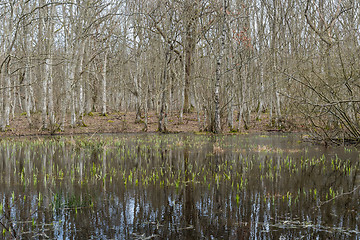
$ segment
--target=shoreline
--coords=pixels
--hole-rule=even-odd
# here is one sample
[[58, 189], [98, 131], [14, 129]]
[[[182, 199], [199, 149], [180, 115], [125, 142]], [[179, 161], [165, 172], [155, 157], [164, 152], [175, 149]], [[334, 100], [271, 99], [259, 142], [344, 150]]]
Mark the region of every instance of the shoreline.
[[[63, 131], [54, 131], [41, 129], [41, 123], [39, 114], [34, 114], [31, 119], [33, 123], [32, 127], [29, 126], [26, 116], [17, 116], [11, 120], [10, 124], [5, 132], [0, 132], [0, 138], [9, 137], [35, 137], [58, 136], [90, 135], [107, 134], [141, 133], [158, 134], [157, 128], [158, 120], [157, 115], [153, 112], [149, 113], [148, 122], [148, 130], [144, 131], [145, 124], [142, 120], [140, 123], [135, 123], [135, 112], [112, 112], [103, 117], [98, 113], [94, 112], [83, 117], [83, 124], [73, 127], [66, 125]], [[260, 120], [255, 119], [252, 115], [248, 130], [243, 128], [238, 131], [233, 131], [224, 123], [222, 135], [237, 135], [253, 133], [269, 133], [273, 132], [282, 133], [304, 133], [308, 132], [304, 124], [299, 123], [289, 120], [285, 122], [282, 128], [268, 127], [269, 120], [267, 114], [262, 114]], [[196, 113], [184, 114], [183, 123], [181, 123], [176, 113], [168, 116], [168, 134], [179, 134], [183, 133], [204, 134], [213, 134], [210, 132], [202, 131], [199, 127], [199, 123], [196, 117]], [[234, 126], [238, 127], [238, 121], [234, 120]]]

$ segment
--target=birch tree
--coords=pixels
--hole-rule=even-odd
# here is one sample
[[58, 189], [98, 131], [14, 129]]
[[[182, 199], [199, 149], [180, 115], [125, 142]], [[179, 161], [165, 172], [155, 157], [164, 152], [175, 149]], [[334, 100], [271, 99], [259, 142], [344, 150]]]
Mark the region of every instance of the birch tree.
[[220, 83], [221, 79], [224, 75], [223, 68], [222, 63], [223, 65], [224, 52], [225, 48], [226, 26], [226, 20], [228, 3], [227, 0], [223, 0], [222, 7], [222, 11], [219, 13], [221, 14], [219, 23], [220, 39], [220, 48], [216, 61], [216, 74], [214, 96], [215, 113], [214, 114], [214, 127], [213, 129], [214, 133], [220, 133], [221, 131], [221, 122], [220, 115], [221, 117], [220, 108]]
[[1, 104], [1, 130], [5, 131], [7, 126], [11, 123], [9, 117], [10, 117], [11, 85], [11, 68], [12, 58], [11, 54], [14, 46], [18, 30], [17, 25], [13, 25], [19, 20], [15, 18], [18, 10], [13, 2], [6, 2], [3, 6], [4, 11], [3, 26], [2, 49], [0, 71], [0, 81], [2, 89], [1, 90], [2, 95], [0, 100]]

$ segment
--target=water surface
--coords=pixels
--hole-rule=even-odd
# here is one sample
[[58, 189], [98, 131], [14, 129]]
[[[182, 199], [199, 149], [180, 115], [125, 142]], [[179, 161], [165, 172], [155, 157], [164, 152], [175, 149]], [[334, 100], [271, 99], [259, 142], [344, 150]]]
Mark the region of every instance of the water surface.
[[221, 136], [191, 135], [126, 134], [85, 137], [67, 137], [32, 139], [8, 139], [0, 141], [0, 193], [1, 233], [4, 238], [35, 239], [360, 239], [359, 188], [359, 150], [351, 147], [324, 147], [302, 142], [300, 136], [283, 134]]

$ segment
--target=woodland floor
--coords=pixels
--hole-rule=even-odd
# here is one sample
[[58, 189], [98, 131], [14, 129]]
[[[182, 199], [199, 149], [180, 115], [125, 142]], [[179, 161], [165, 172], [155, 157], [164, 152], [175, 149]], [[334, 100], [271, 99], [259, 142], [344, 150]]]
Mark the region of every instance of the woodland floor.
[[[13, 136], [28, 136], [53, 135], [93, 134], [110, 133], [135, 133], [144, 132], [144, 122], [135, 123], [135, 112], [112, 112], [103, 117], [98, 113], [92, 113], [83, 117], [84, 126], [70, 127], [67, 122], [64, 131], [57, 131], [43, 130], [41, 127], [40, 114], [36, 114], [32, 116], [33, 127], [29, 126], [26, 116], [16, 116], [10, 120], [10, 124], [5, 132], [0, 132], [0, 137]], [[256, 116], [252, 116], [249, 124], [248, 129], [244, 129], [244, 124], [238, 133], [271, 132], [275, 131], [284, 132], [304, 132], [308, 129], [300, 122], [304, 122], [300, 118], [292, 119], [287, 119], [282, 122], [282, 128], [269, 127], [269, 121], [268, 114], [265, 113], [261, 115], [260, 120], [256, 120]], [[167, 128], [169, 132], [179, 133], [184, 132], [192, 133], [201, 131], [197, 118], [197, 114], [195, 113], [184, 114], [183, 123], [180, 123], [179, 114], [175, 113], [168, 116], [168, 127]], [[149, 112], [148, 127], [147, 132], [156, 132], [158, 128], [158, 117], [155, 112]], [[225, 122], [222, 127], [224, 134], [237, 134], [233, 131], [232, 133]], [[238, 121], [234, 120], [234, 127], [238, 128]]]

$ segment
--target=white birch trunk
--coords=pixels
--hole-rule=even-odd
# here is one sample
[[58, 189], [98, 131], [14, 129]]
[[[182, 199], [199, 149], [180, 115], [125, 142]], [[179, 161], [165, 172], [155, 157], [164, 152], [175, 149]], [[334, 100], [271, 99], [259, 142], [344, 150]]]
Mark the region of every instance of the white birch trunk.
[[172, 90], [171, 92], [173, 82], [174, 74], [174, 72], [172, 67], [173, 63], [172, 65], [171, 63], [170, 68], [168, 83], [169, 82], [167, 85], [168, 99], [168, 105], [167, 110], [168, 108], [168, 114], [171, 114], [172, 110], [172, 101], [173, 103], [172, 96], [173, 98], [172, 94]]
[[[43, 13], [46, 11], [46, 8], [41, 8], [39, 11], [38, 37], [37, 50], [40, 57], [40, 62], [38, 68], [38, 78], [40, 81], [40, 88], [41, 98], [40, 102], [41, 114], [41, 128], [43, 129], [47, 129], [47, 85], [48, 80], [47, 78], [48, 66], [46, 60], [47, 62], [46, 41], [45, 37], [46, 39], [45, 33], [47, 29], [44, 29], [45, 23], [45, 19], [48, 15]], [[45, 0], [39, 0], [39, 6], [43, 6], [45, 4]]]
[[30, 86], [32, 79], [30, 65], [30, 57], [27, 57], [27, 62], [24, 79], [25, 87], [24, 91], [25, 99], [24, 103], [25, 107], [26, 117], [28, 121], [30, 127], [32, 126], [31, 115], [31, 102], [32, 104], [31, 97], [31, 86]]
[[51, 54], [49, 54], [46, 59], [45, 61], [44, 74], [45, 72], [44, 77], [42, 84], [42, 96], [43, 94], [42, 101], [42, 127], [44, 129], [48, 129], [47, 114], [49, 114], [50, 126], [54, 125], [55, 120], [54, 116], [53, 95], [53, 91], [52, 87], [53, 83], [52, 74], [52, 65]]
[[7, 68], [9, 67], [6, 67], [4, 79], [4, 87], [5, 85], [4, 94], [4, 111], [3, 120], [3, 124], [1, 127], [3, 132], [4, 131], [5, 131], [7, 126], [9, 125], [10, 108], [11, 94], [10, 89], [11, 83], [11, 79]]
[[[18, 89], [19, 88], [15, 87], [15, 83], [13, 83], [13, 86], [11, 88], [11, 96], [12, 96], [10, 101], [10, 105], [11, 119], [14, 119], [15, 115], [15, 110], [18, 98], [20, 94], [18, 93]], [[19, 104], [21, 108], [21, 101], [19, 101]]]
[[64, 17], [63, 20], [62, 18], [64, 29], [63, 27], [64, 32], [65, 40], [64, 38], [65, 47], [64, 52], [65, 50], [66, 61], [64, 65], [64, 80], [63, 97], [64, 95], [61, 105], [61, 114], [60, 131], [64, 131], [65, 127], [68, 105], [70, 102], [70, 92], [69, 94], [70, 89], [69, 84], [70, 86], [69, 73], [69, 64], [70, 59], [69, 48], [69, 28], [67, 19], [68, 18], [64, 16], [68, 16], [67, 9], [66, 5], [62, 5], [62, 13]]
[[[22, 25], [23, 31], [23, 36], [22, 34], [23, 39], [24, 49], [25, 54], [27, 54], [23, 79], [24, 86], [23, 89], [24, 96], [23, 103], [23, 108], [26, 114], [26, 118], [29, 124], [30, 129], [32, 127], [31, 114], [31, 100], [30, 86], [32, 81], [31, 62], [30, 53], [32, 49], [31, 44], [31, 34], [29, 33], [29, 29], [25, 22], [23, 26]], [[25, 12], [28, 12], [31, 7], [31, 3], [29, 2], [28, 4], [24, 4], [24, 8]]]
[[81, 44], [80, 56], [79, 69], [80, 73], [79, 78], [79, 118], [79, 124], [84, 125], [83, 118], [83, 116], [85, 112], [85, 102], [84, 97], [85, 99], [84, 88], [84, 67], [85, 55], [85, 51], [86, 41], [83, 40]]
[[104, 62], [102, 74], [102, 115], [104, 115], [104, 117], [107, 113], [107, 61], [108, 53], [106, 50], [104, 58]]
[[213, 129], [214, 133], [220, 133], [221, 131], [220, 109], [220, 83], [222, 76], [222, 61], [224, 53], [225, 46], [226, 26], [226, 15], [227, 5], [226, 0], [223, 0], [223, 7], [222, 20], [220, 23], [221, 32], [220, 39], [220, 50], [219, 54], [217, 58], [216, 71], [215, 87], [214, 94], [214, 101], [215, 109], [214, 124]]
[[74, 85], [75, 79], [76, 63], [72, 61], [71, 60], [69, 71], [69, 80], [71, 84], [70, 90], [71, 94], [70, 104], [71, 108], [71, 119], [70, 123], [72, 127], [75, 127], [76, 125], [76, 101]]
[[[82, 73], [86, 75], [86, 80], [85, 82], [84, 80], [84, 102], [85, 114], [89, 114], [93, 110], [92, 97], [93, 96], [91, 88], [90, 78], [87, 76], [91, 75], [86, 72]], [[84, 48], [84, 52], [85, 54], [85, 49], [91, 49], [91, 41], [87, 41], [86, 43], [86, 47]], [[91, 65], [87, 67], [88, 72], [89, 71], [91, 71]], [[84, 78], [85, 76], [81, 76]], [[85, 71], [84, 67], [83, 68]]]
[[2, 101], [1, 108], [2, 112], [1, 125], [1, 131], [5, 131], [8, 124], [9, 126], [10, 104], [11, 97], [10, 88], [11, 84], [10, 71], [9, 67], [11, 59], [11, 51], [12, 37], [13, 23], [12, 21], [14, 12], [12, 10], [8, 19], [4, 19], [5, 25], [3, 30], [4, 32], [3, 36], [4, 42], [3, 46], [5, 55], [4, 54], [4, 59], [1, 59], [2, 63], [1, 76], [0, 82], [3, 88], [2, 93]]
[[264, 96], [265, 92], [264, 83], [264, 72], [263, 67], [261, 62], [260, 71], [260, 90], [259, 103], [257, 115], [257, 118], [260, 119], [261, 113], [263, 111], [264, 105]]
[[[2, 119], [1, 130], [5, 132], [6, 128], [9, 124], [10, 108], [11, 94], [10, 89], [11, 91], [11, 78], [9, 72], [9, 65], [11, 60], [10, 53], [10, 49], [7, 49], [7, 54], [9, 58], [6, 61], [4, 65], [2, 70], [3, 84], [4, 89], [3, 90], [3, 110]], [[7, 47], [11, 46], [10, 45], [10, 39], [8, 39], [8, 42]], [[9, 24], [9, 32], [11, 29], [11, 24]]]
[[[42, 122], [42, 127], [43, 129], [47, 129], [47, 93], [48, 81], [47, 77], [46, 77], [49, 71], [49, 68], [47, 64], [45, 64], [45, 72], [46, 74], [43, 80], [42, 81], [42, 97], [41, 106], [42, 112], [41, 110]], [[48, 60], [47, 58], [46, 61]]]
[[[49, 20], [47, 21], [51, 21], [52, 22], [48, 22], [47, 43], [47, 56], [48, 54], [46, 61], [46, 76], [48, 87], [48, 106], [49, 122], [51, 127], [54, 127], [55, 121], [54, 105], [53, 96], [53, 68], [52, 53], [53, 37], [54, 25], [53, 21]], [[53, 15], [54, 11], [54, 5], [50, 6], [50, 16], [47, 16], [50, 20]]]
[[48, 90], [48, 106], [49, 122], [51, 127], [53, 127], [55, 123], [54, 105], [53, 98], [53, 86], [52, 67], [52, 55], [50, 54], [48, 58], [46, 60], [47, 69], [46, 76], [47, 74]]

